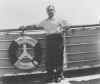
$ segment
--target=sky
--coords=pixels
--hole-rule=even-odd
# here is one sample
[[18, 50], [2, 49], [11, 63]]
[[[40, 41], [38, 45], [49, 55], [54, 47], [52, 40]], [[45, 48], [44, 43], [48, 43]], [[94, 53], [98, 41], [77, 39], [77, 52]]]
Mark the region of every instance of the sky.
[[[39, 23], [41, 21], [47, 17], [45, 10], [45, 9], [48, 4], [49, 0], [0, 0], [0, 29], [9, 28], [17, 28], [24, 25], [30, 25]], [[56, 10], [56, 15], [63, 19], [67, 20], [68, 22], [69, 23], [73, 25], [77, 25], [90, 24], [95, 24], [99, 23], [100, 11], [100, 0], [55, 0], [54, 2], [53, 0]]]

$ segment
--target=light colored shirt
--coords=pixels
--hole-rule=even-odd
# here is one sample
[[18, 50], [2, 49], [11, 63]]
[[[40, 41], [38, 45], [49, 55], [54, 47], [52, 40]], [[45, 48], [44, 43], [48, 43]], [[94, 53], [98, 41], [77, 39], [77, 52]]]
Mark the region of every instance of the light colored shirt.
[[46, 31], [48, 33], [53, 33], [63, 31], [63, 27], [67, 25], [67, 21], [60, 19], [58, 19], [54, 17], [55, 18], [49, 19], [48, 18], [44, 20], [41, 22], [40, 22], [39, 26], [43, 27]]

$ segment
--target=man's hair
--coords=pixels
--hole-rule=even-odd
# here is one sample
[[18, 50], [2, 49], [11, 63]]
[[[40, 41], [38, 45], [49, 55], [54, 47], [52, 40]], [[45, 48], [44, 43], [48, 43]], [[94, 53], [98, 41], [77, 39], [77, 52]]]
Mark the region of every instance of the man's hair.
[[55, 10], [55, 9], [54, 5], [51, 5], [47, 6], [46, 10], [49, 11], [47, 10], [51, 10], [49, 9]]

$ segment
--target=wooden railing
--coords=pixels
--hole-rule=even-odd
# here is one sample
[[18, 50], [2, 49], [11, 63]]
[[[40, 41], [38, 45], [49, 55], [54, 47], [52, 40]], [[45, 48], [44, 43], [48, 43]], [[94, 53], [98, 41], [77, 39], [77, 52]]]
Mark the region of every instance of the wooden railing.
[[[100, 65], [100, 60], [99, 45], [100, 45], [99, 41], [100, 33], [99, 35], [100, 31], [100, 24], [95, 24], [91, 25], [75, 25], [69, 26], [69, 30], [66, 30], [67, 28], [67, 26], [64, 33], [64, 48], [65, 46], [64, 55], [64, 66], [66, 70], [71, 70], [82, 69], [86, 68], [99, 67]], [[16, 38], [21, 35], [19, 34], [24, 30], [20, 29], [4, 29], [0, 30], [0, 74], [3, 75], [1, 74], [12, 73], [17, 73], [21, 72], [17, 70], [10, 64], [8, 56], [8, 48], [12, 40], [16, 39]], [[41, 42], [42, 40], [42, 44], [45, 45], [44, 40], [45, 33], [41, 32], [40, 34], [40, 30], [34, 30], [31, 28], [27, 28], [29, 29], [25, 29], [25, 33], [26, 32], [29, 34], [26, 35], [32, 36], [34, 38], [40, 39]], [[37, 32], [38, 34], [37, 36], [35, 33], [31, 35], [27, 32]], [[44, 52], [45, 54], [45, 46], [43, 46]]]
[[65, 55], [66, 59], [67, 68], [69, 69], [73, 68], [71, 69], [79, 69], [88, 68], [97, 67], [95, 66], [99, 67], [100, 65], [100, 54], [99, 50], [100, 42], [99, 44], [100, 38], [100, 24], [95, 24], [91, 25], [74, 25], [69, 27], [71, 28], [67, 31], [65, 31], [65, 37], [64, 35], [65, 41], [65, 48], [66, 52], [65, 50], [66, 56]]

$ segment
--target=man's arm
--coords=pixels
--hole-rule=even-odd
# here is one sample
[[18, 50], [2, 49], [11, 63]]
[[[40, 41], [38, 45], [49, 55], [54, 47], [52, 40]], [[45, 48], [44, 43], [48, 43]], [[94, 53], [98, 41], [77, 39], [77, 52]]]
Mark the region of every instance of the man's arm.
[[58, 25], [58, 29], [57, 30], [61, 32], [63, 32], [70, 29], [69, 25], [70, 27], [70, 25], [66, 20], [62, 20]]

